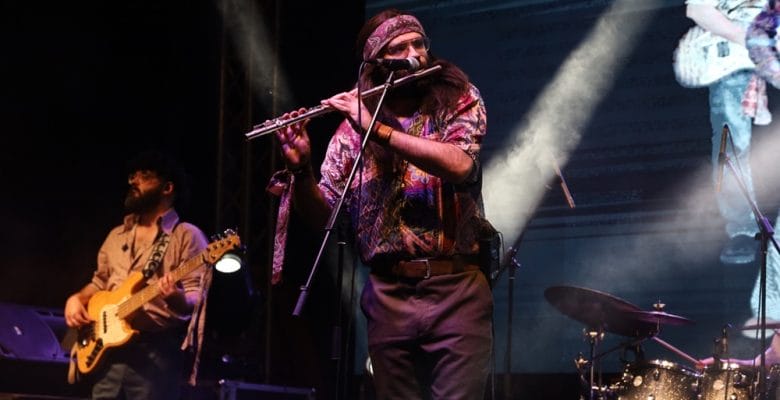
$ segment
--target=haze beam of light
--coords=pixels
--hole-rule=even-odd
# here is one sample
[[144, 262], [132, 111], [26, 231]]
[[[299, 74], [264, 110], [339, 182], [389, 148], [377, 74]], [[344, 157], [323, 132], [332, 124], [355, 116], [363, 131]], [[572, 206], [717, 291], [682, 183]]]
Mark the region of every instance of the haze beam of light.
[[268, 34], [263, 18], [254, 1], [248, 0], [220, 0], [217, 5], [222, 16], [223, 23], [228, 34], [251, 80], [252, 88], [257, 99], [270, 110], [274, 113], [277, 105], [285, 105], [289, 103], [290, 97], [289, 85], [279, 62], [277, 51], [278, 47]]
[[[594, 109], [611, 89], [614, 78], [622, 66], [624, 61], [659, 6], [658, 1], [637, 2], [633, 0], [616, 0], [599, 19], [577, 49], [573, 51], [557, 72], [553, 80], [542, 92], [529, 112], [506, 145], [506, 152], [495, 156], [485, 165], [484, 182], [485, 206], [489, 218], [503, 234], [507, 243], [514, 243], [544, 194], [547, 183], [555, 176], [550, 157], [555, 157], [561, 165], [565, 164], [571, 151], [579, 144], [583, 130], [591, 118]], [[641, 3], [642, 11], [636, 9], [637, 3]]]
[[[572, 268], [568, 279], [580, 285], [614, 293], [631, 292], [650, 299], [667, 290], [664, 280], [674, 281], [687, 276], [704, 280], [729, 268], [748, 268], [744, 273], [754, 278], [758, 275], [754, 266], [760, 263], [760, 257], [751, 265], [721, 265], [717, 257], [727, 236], [724, 227], [725, 222], [718, 213], [715, 188], [713, 182], [713, 167], [707, 163], [672, 187], [671, 193], [676, 193], [674, 204], [666, 217], [653, 222], [644, 222], [641, 228], [634, 227], [635, 233], [621, 235], [620, 240], [598, 239], [589, 243], [581, 253], [571, 257], [578, 260], [578, 268]], [[754, 136], [750, 157], [752, 173], [759, 210], [769, 218], [774, 217], [780, 202], [780, 168], [776, 168], [777, 156], [780, 152], [780, 128], [773, 127]], [[692, 291], [687, 298], [691, 303], [711, 301], [712, 293]], [[728, 184], [734, 185], [733, 172], [727, 167], [724, 174], [724, 187]], [[770, 248], [769, 263], [780, 262], [777, 252]], [[732, 287], [731, 290], [750, 290], [756, 281], [750, 281], [751, 288]], [[749, 304], [749, 298], [739, 299], [745, 305]], [[637, 305], [643, 308], [651, 306], [649, 302]], [[779, 221], [770, 221], [777, 227]], [[706, 127], [702, 134], [708, 134]]]

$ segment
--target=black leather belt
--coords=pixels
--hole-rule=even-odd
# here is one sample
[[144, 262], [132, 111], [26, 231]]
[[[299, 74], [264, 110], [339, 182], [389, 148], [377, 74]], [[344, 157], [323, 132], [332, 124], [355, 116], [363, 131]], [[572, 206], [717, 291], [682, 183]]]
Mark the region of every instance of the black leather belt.
[[480, 269], [477, 256], [463, 256], [458, 255], [448, 258], [425, 258], [410, 260], [400, 261], [394, 264], [375, 266], [371, 269], [375, 273], [415, 279], [427, 279], [433, 276], [446, 275], [478, 270]]

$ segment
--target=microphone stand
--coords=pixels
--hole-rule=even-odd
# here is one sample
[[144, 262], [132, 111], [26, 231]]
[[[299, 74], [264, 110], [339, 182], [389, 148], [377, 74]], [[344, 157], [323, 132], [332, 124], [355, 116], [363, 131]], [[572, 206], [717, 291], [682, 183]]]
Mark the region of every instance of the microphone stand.
[[520, 235], [509, 250], [506, 256], [502, 267], [490, 275], [491, 285], [500, 277], [503, 270], [508, 269], [508, 279], [507, 296], [508, 300], [507, 321], [507, 331], [505, 358], [504, 393], [504, 399], [511, 399], [511, 360], [512, 338], [513, 314], [513, 297], [515, 277], [515, 272], [521, 265], [515, 257], [523, 237], [526, 229], [524, 228]]
[[[335, 395], [334, 399], [341, 399], [341, 385], [347, 385], [348, 378], [344, 372], [346, 371], [344, 354], [346, 346], [342, 346], [342, 312], [342, 293], [344, 265], [344, 256], [345, 248], [347, 243], [340, 238], [337, 242], [338, 248], [338, 260], [336, 284], [337, 294], [335, 300], [336, 317], [337, 321], [332, 328], [331, 347], [331, 360], [335, 361], [336, 373]], [[340, 237], [344, 234], [340, 231], [338, 237]]]
[[382, 86], [381, 96], [378, 101], [376, 109], [373, 114], [359, 151], [354, 161], [353, 166], [341, 195], [332, 210], [329, 219], [326, 224], [325, 230], [325, 234], [305, 285], [300, 287], [300, 292], [297, 303], [293, 312], [293, 316], [300, 316], [308, 296], [312, 281], [319, 265], [327, 243], [332, 232], [337, 217], [349, 192], [356, 173], [362, 162], [362, 157], [382, 105], [388, 91], [393, 85], [394, 71], [391, 71], [386, 81]]
[[[493, 272], [489, 278], [492, 287], [504, 270], [508, 269], [507, 302], [508, 300], [507, 319], [507, 332], [505, 358], [504, 398], [508, 399], [511, 398], [511, 359], [512, 347], [513, 305], [513, 298], [515, 279], [515, 272], [522, 266], [515, 257], [527, 229], [528, 223], [526, 225], [514, 243], [509, 249], [505, 258], [504, 262], [497, 271]], [[563, 194], [569, 208], [575, 208], [574, 200], [564, 179], [560, 168], [554, 157], [550, 156], [551, 162]], [[593, 400], [592, 387], [593, 375], [591, 370], [591, 400]], [[591, 359], [593, 356], [593, 351], [591, 351]]]
[[759, 279], [759, 323], [761, 350], [760, 353], [760, 364], [758, 376], [758, 399], [766, 399], [766, 360], [765, 356], [766, 344], [766, 286], [768, 245], [770, 240], [775, 248], [780, 253], [780, 247], [774, 237], [774, 229], [769, 221], [760, 211], [756, 203], [750, 196], [742, 178], [738, 173], [731, 159], [724, 150], [719, 155], [719, 159], [722, 159], [725, 166], [729, 168], [741, 192], [746, 199], [754, 215], [756, 223], [759, 229], [760, 248], [762, 256], [761, 259]]

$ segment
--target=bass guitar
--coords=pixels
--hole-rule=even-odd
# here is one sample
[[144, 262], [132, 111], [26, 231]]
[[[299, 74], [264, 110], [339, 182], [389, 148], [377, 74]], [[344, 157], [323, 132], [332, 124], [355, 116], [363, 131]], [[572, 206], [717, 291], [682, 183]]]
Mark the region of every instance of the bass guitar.
[[[135, 271], [130, 274], [124, 283], [112, 291], [99, 291], [92, 296], [87, 305], [87, 312], [94, 321], [78, 329], [78, 337], [75, 351], [76, 365], [80, 373], [87, 374], [94, 370], [100, 362], [108, 349], [122, 346], [130, 340], [138, 331], [132, 328], [128, 320], [136, 310], [159, 295], [160, 291], [157, 285], [146, 285], [141, 272]], [[212, 265], [227, 252], [236, 249], [240, 246], [240, 240], [237, 234], [231, 230], [226, 230], [220, 238], [212, 242], [201, 252], [170, 272], [175, 283], [204, 264]]]

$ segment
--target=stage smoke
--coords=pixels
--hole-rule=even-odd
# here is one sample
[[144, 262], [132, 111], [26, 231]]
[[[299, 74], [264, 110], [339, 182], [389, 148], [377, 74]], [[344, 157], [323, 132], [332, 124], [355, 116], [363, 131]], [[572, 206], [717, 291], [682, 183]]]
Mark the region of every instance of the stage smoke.
[[637, 39], [652, 19], [652, 15], [659, 6], [658, 1], [637, 2], [626, 0], [618, 0], [602, 15], [590, 33], [561, 66], [552, 82], [544, 89], [527, 115], [514, 132], [513, 137], [505, 144], [506, 152], [495, 156], [486, 164], [484, 178], [484, 191], [487, 216], [504, 235], [506, 244], [514, 242], [533, 213], [544, 194], [547, 184], [555, 177], [551, 161], [552, 156], [563, 166], [568, 159], [568, 155], [579, 144], [582, 133], [588, 123], [595, 108], [609, 91], [629, 52], [638, 44]]

